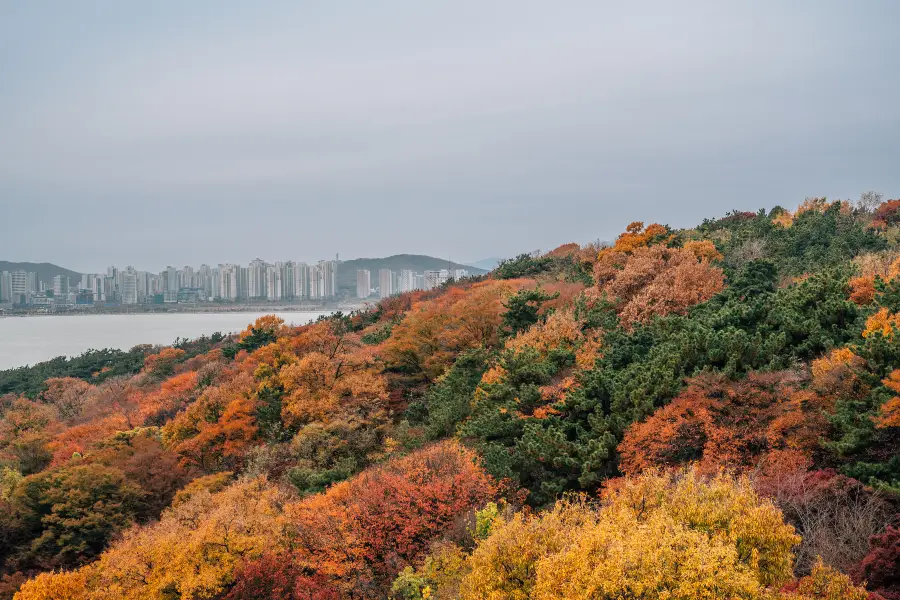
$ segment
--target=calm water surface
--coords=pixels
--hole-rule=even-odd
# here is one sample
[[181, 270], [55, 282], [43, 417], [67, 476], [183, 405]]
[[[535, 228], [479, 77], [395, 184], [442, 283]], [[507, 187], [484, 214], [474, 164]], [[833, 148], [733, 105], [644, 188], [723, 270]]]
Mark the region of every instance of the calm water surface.
[[[169, 314], [102, 315], [0, 317], [0, 370], [33, 364], [59, 356], [76, 356], [89, 349], [115, 348], [127, 350], [138, 344], [171, 344], [177, 338], [193, 338], [218, 332], [227, 333], [239, 331], [265, 313], [191, 313]], [[276, 314], [290, 324], [306, 324], [329, 312], [288, 312]]]

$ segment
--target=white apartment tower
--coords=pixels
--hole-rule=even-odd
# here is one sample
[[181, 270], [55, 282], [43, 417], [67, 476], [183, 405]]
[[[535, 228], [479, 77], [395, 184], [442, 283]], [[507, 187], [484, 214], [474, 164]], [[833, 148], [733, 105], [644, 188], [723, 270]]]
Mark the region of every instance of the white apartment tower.
[[310, 298], [309, 275], [309, 266], [305, 263], [299, 262], [294, 265], [294, 282], [295, 298]]
[[371, 274], [369, 270], [365, 269], [359, 269], [357, 272], [357, 278], [356, 282], [357, 288], [357, 298], [364, 299], [369, 297], [371, 289]]
[[400, 271], [399, 288], [399, 293], [406, 293], [411, 292], [416, 289], [416, 277], [414, 271], [407, 269], [405, 269]]
[[394, 279], [394, 273], [389, 269], [381, 269], [379, 272], [379, 292], [380, 298], [386, 298], [392, 296], [394, 293], [393, 287]]
[[321, 281], [321, 297], [326, 298], [333, 298], [336, 294], [336, 283], [337, 261], [319, 261], [319, 277]]
[[250, 262], [248, 269], [248, 290], [249, 298], [254, 299], [266, 298], [268, 295], [267, 277], [268, 273], [267, 270], [269, 266], [265, 261], [258, 258]]
[[239, 282], [238, 284], [240, 266], [232, 264], [219, 264], [219, 280], [220, 284], [219, 291], [219, 297], [224, 300], [229, 301], [233, 301], [238, 298], [239, 290]]
[[322, 291], [323, 282], [320, 274], [321, 270], [321, 265], [311, 265], [308, 270], [309, 294], [309, 298], [314, 299], [320, 299], [324, 297], [323, 290]]
[[138, 285], [137, 274], [134, 268], [129, 266], [122, 275], [122, 293], [121, 300], [122, 304], [137, 304], [138, 298]]
[[450, 279], [450, 273], [448, 269], [442, 269], [438, 270], [428, 270], [424, 272], [424, 289], [429, 290], [439, 287], [445, 283]]

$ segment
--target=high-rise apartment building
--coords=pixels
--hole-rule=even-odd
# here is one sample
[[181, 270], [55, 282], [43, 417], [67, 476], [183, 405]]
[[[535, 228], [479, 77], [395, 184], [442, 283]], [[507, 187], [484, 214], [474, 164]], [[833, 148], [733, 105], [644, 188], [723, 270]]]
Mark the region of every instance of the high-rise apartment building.
[[122, 304], [137, 304], [138, 300], [138, 277], [134, 268], [130, 266], [122, 273], [122, 281], [121, 300]]
[[11, 299], [13, 304], [27, 304], [29, 297], [33, 290], [30, 287], [30, 282], [29, 273], [24, 271], [19, 270], [10, 273]]
[[319, 261], [319, 269], [321, 281], [322, 298], [334, 298], [336, 294], [337, 280], [336, 282], [337, 270], [337, 261]]
[[281, 282], [281, 298], [287, 300], [296, 298], [295, 285], [295, 277], [294, 273], [295, 263], [291, 261], [280, 262], [279, 260], [276, 264]]
[[0, 303], [9, 303], [12, 301], [11, 274], [7, 271], [3, 271], [0, 275]]
[[453, 279], [457, 281], [469, 277], [469, 272], [465, 269], [455, 269], [453, 273]]
[[207, 296], [211, 298], [215, 296], [214, 292], [212, 277], [212, 269], [207, 264], [202, 264], [199, 269], [196, 275], [196, 286], [204, 291]]
[[267, 265], [266, 270], [266, 279], [265, 283], [266, 293], [266, 299], [270, 301], [276, 301], [282, 299], [281, 278], [281, 269], [276, 267], [275, 265]]
[[264, 261], [258, 258], [250, 262], [248, 269], [248, 297], [252, 299], [262, 299], [266, 298], [268, 294], [267, 283], [267, 268], [270, 266]]
[[250, 298], [249, 275], [249, 267], [238, 267], [238, 292], [237, 299], [244, 300]]
[[168, 266], [165, 271], [163, 275], [165, 280], [165, 291], [173, 291], [177, 292], [179, 285], [179, 281], [178, 272], [176, 268], [172, 266]]
[[189, 266], [185, 266], [179, 273], [179, 288], [190, 288], [199, 287], [195, 285], [195, 274], [193, 268]]
[[220, 283], [218, 297], [227, 301], [234, 301], [238, 299], [239, 287], [239, 275], [240, 267], [233, 264], [220, 264], [218, 269], [219, 273], [219, 279]]
[[323, 288], [323, 282], [321, 276], [321, 265], [311, 265], [308, 270], [309, 292], [309, 297], [312, 299], [321, 299], [324, 297]]
[[369, 297], [371, 290], [371, 272], [366, 269], [358, 269], [357, 272], [356, 288], [357, 286], [356, 294], [358, 299], [364, 299]]
[[303, 262], [297, 262], [294, 267], [294, 280], [295, 298], [310, 298], [309, 285], [309, 265]]
[[416, 279], [414, 271], [406, 269], [400, 271], [399, 286], [399, 291], [402, 293], [406, 293], [411, 292], [416, 289], [415, 286]]
[[393, 287], [394, 281], [394, 273], [389, 269], [381, 269], [379, 272], [379, 294], [380, 298], [386, 298], [392, 296], [394, 293]]
[[450, 279], [450, 273], [448, 269], [442, 269], [438, 270], [428, 270], [424, 272], [424, 289], [429, 290], [439, 287], [445, 283]]
[[53, 285], [54, 297], [60, 299], [64, 299], [68, 296], [69, 290], [69, 280], [67, 276], [58, 275], [53, 277]]

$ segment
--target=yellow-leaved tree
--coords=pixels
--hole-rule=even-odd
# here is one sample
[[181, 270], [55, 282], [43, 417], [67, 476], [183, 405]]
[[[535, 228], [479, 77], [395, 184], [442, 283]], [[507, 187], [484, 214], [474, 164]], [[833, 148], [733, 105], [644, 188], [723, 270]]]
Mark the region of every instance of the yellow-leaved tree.
[[[848, 598], [864, 598], [866, 593], [838, 572], [820, 568], [813, 577], [793, 583], [794, 592], [781, 592], [782, 586], [792, 580], [793, 548], [800, 540], [772, 502], [757, 495], [748, 481], [722, 474], [708, 478], [691, 469], [673, 473], [647, 472], [637, 477], [615, 480], [595, 504], [582, 497], [566, 498], [544, 513], [497, 518], [490, 529], [490, 535], [480, 541], [463, 566], [454, 563], [453, 569], [461, 578], [459, 597], [465, 600], [590, 600], [600, 598], [627, 598], [653, 600], [735, 599], [774, 600], [832, 598], [831, 591], [838, 590]], [[395, 589], [398, 598], [447, 598], [434, 572], [434, 563], [428, 568], [404, 573]]]
[[149, 598], [175, 598], [190, 600], [214, 598], [226, 591], [238, 563], [260, 556], [264, 550], [275, 548], [283, 541], [284, 525], [281, 508], [285, 499], [282, 493], [260, 480], [246, 480], [237, 483], [216, 494], [201, 490], [179, 505], [167, 510], [157, 524], [131, 530], [102, 554], [98, 561], [77, 571], [41, 575], [25, 584], [15, 598], [19, 600], [67, 599], [76, 600], [143, 600]]

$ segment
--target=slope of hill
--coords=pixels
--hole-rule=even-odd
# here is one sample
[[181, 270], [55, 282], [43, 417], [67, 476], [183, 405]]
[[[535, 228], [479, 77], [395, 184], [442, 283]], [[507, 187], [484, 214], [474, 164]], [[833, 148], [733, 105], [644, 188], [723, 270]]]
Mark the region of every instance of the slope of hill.
[[80, 280], [81, 274], [50, 263], [13, 262], [5, 261], [0, 261], [0, 272], [5, 271], [15, 271], [19, 270], [37, 273], [38, 279], [48, 284], [52, 284], [53, 278], [58, 275], [66, 276], [73, 280]]
[[[565, 244], [544, 255], [521, 254], [482, 278], [387, 298], [367, 310], [338, 314], [295, 328], [273, 315], [262, 317], [239, 335], [195, 340], [167, 348], [137, 347], [126, 354], [99, 353], [0, 374], [0, 428], [0, 598], [14, 600], [188, 598], [200, 600], [481, 600], [489, 597], [552, 600], [599, 597], [644, 599], [855, 600], [900, 598], [900, 263], [900, 199], [874, 207], [810, 198], [795, 211], [734, 212], [687, 229], [634, 222], [609, 246]], [[380, 265], [426, 268], [432, 263], [399, 260]], [[348, 261], [344, 268], [376, 268], [380, 262]]]
[[381, 269], [389, 269], [393, 271], [410, 270], [417, 272], [422, 272], [426, 270], [443, 269], [467, 269], [471, 275], [482, 275], [486, 270], [437, 258], [424, 255], [406, 254], [401, 254], [382, 258], [361, 258], [344, 261], [339, 265], [337, 284], [338, 290], [352, 291], [356, 289], [356, 273], [358, 269], [367, 269], [372, 272], [373, 282], [377, 281], [377, 272]]
[[471, 262], [466, 264], [471, 267], [488, 271], [492, 270], [504, 259], [499, 257], [491, 257]]

